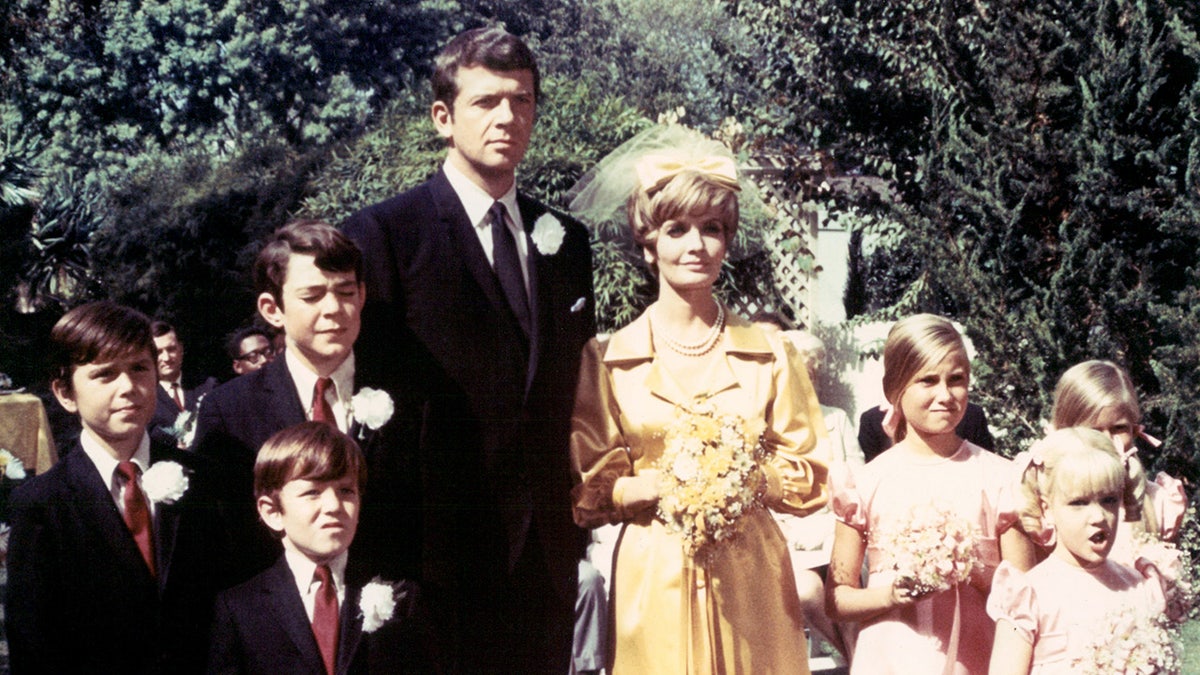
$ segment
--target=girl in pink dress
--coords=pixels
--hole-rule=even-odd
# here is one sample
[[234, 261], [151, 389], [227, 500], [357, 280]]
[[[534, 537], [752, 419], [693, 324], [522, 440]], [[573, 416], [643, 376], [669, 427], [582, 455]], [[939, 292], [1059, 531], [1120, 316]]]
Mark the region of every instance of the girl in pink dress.
[[1154, 481], [1148, 481], [1144, 468], [1137, 455], [1136, 437], [1140, 436], [1155, 447], [1160, 443], [1145, 433], [1140, 423], [1141, 415], [1135, 388], [1129, 376], [1124, 369], [1110, 361], [1092, 360], [1075, 365], [1063, 374], [1055, 389], [1052, 422], [1054, 428], [1060, 429], [1077, 426], [1089, 427], [1108, 435], [1128, 465], [1134, 496], [1119, 521], [1112, 557], [1126, 564], [1132, 564], [1137, 556], [1137, 538], [1143, 533], [1164, 541], [1175, 541], [1187, 506], [1184, 488], [1181, 482], [1165, 473], [1159, 473]]
[[[960, 334], [947, 319], [926, 314], [906, 318], [891, 328], [884, 350], [883, 391], [892, 409], [883, 423], [892, 427], [896, 444], [856, 472], [836, 464], [830, 472], [836, 522], [826, 609], [834, 620], [859, 622], [860, 629], [851, 661], [851, 674], [969, 674], [986, 672], [994, 630], [984, 606], [994, 570], [1002, 558], [1025, 570], [1033, 565], [1033, 546], [1015, 524], [1015, 512], [1011, 507], [1011, 462], [959, 438], [954, 432], [966, 409], [970, 366]], [[865, 556], [869, 571], [867, 586], [862, 588], [861, 571]]]
[[992, 675], [1015, 675], [1088, 672], [1177, 672], [1178, 662], [1160, 622], [1165, 610], [1164, 588], [1156, 568], [1142, 558], [1131, 568], [1109, 558], [1115, 540], [1121, 503], [1137, 499], [1135, 481], [1128, 480], [1127, 469], [1109, 439], [1094, 430], [1078, 427], [1055, 431], [1017, 458], [1017, 466], [1022, 466], [1020, 523], [1030, 532], [1047, 532], [1051, 555], [1027, 573], [1003, 563], [996, 572], [987, 606], [990, 615], [996, 619], [996, 638], [989, 671]]

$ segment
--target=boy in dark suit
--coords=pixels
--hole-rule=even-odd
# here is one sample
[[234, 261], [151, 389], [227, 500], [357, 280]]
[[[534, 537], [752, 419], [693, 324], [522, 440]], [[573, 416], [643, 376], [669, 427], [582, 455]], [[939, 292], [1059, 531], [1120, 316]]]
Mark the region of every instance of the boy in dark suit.
[[413, 589], [405, 583], [393, 585], [375, 579], [369, 583], [358, 558], [352, 564], [348, 551], [357, 529], [361, 494], [367, 475], [365, 460], [355, 442], [326, 423], [307, 421], [274, 434], [259, 451], [254, 469], [254, 492], [260, 518], [282, 538], [284, 553], [272, 567], [218, 597], [208, 673], [320, 675], [405, 672], [407, 651], [402, 642], [404, 608], [411, 605]]
[[154, 345], [148, 319], [134, 310], [100, 301], [68, 311], [51, 332], [52, 391], [63, 407], [81, 418], [82, 436], [55, 467], [19, 488], [13, 497], [6, 616], [12, 671], [18, 673], [184, 673], [201, 671], [215, 593], [223, 586], [222, 561], [229, 547], [207, 465], [202, 459], [150, 440], [146, 431], [155, 409], [157, 382]]
[[[259, 313], [269, 324], [284, 331], [286, 347], [285, 353], [260, 369], [223, 384], [207, 396], [200, 407], [194, 448], [197, 454], [215, 459], [225, 472], [233, 514], [239, 582], [269, 567], [279, 555], [278, 543], [259, 524], [252, 483], [255, 456], [262, 444], [274, 433], [307, 420], [325, 421], [358, 440], [378, 484], [392, 484], [390, 477], [411, 475], [403, 464], [406, 453], [399, 451], [404, 407], [391, 400], [395, 414], [385, 415], [371, 409], [370, 401], [354, 397], [366, 387], [384, 389], [358, 376], [354, 351], [364, 299], [360, 251], [345, 235], [326, 223], [308, 220], [289, 223], [271, 236], [256, 259], [253, 274]], [[404, 550], [404, 528], [388, 537], [376, 534], [376, 523], [408, 522], [412, 518], [396, 512], [398, 500], [411, 491], [400, 489], [376, 492], [364, 507], [362, 544], [380, 543], [380, 553], [397, 562], [383, 569], [396, 576], [411, 576], [400, 561]], [[376, 393], [375, 400], [391, 397]]]

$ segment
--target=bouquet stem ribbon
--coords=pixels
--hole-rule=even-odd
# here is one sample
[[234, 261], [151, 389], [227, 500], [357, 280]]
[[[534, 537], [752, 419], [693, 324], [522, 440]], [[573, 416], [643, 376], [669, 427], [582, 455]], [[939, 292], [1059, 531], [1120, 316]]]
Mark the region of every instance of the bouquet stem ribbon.
[[954, 583], [955, 603], [950, 636], [948, 641], [947, 652], [948, 657], [943, 671], [943, 675], [953, 675], [958, 660], [957, 656], [961, 634], [961, 609], [960, 584]]

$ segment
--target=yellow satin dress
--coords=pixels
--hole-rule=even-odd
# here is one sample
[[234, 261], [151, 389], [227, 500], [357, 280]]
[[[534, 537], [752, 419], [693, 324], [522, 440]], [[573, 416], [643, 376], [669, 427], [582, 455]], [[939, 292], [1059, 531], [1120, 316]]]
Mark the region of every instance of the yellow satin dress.
[[580, 483], [573, 489], [574, 518], [584, 528], [624, 522], [614, 555], [612, 601], [615, 617], [613, 675], [734, 674], [809, 673], [803, 620], [786, 542], [768, 510], [760, 508], [740, 517], [736, 537], [709, 547], [709, 552], [694, 559], [685, 553], [682, 537], [668, 530], [652, 508], [630, 515], [614, 504], [613, 493], [618, 477], [634, 475], [652, 466], [663, 453], [663, 431], [675, 418], [677, 405], [707, 399], [724, 413], [765, 421], [764, 441], [769, 452], [759, 464], [766, 479], [766, 507], [803, 516], [827, 503], [828, 443], [816, 443], [825, 433], [817, 400], [802, 363], [784, 337], [767, 333], [731, 313], [716, 349], [724, 353], [703, 391], [685, 393], [655, 357], [649, 320], [645, 314], [604, 341], [591, 340], [584, 350], [571, 437], [572, 462]]

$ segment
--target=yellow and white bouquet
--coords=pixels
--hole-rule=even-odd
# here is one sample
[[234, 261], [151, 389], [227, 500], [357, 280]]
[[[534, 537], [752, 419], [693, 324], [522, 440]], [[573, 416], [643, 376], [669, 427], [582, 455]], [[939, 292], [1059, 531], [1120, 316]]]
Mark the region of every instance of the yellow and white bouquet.
[[702, 402], [690, 408], [677, 407], [675, 423], [666, 428], [663, 455], [658, 459], [660, 497], [657, 512], [670, 530], [681, 534], [687, 555], [694, 556], [708, 545], [724, 542], [735, 535], [739, 518], [760, 505], [766, 482], [757, 462], [763, 454], [761, 439], [765, 424], [760, 420], [747, 421], [737, 415], [723, 414], [710, 402]]

